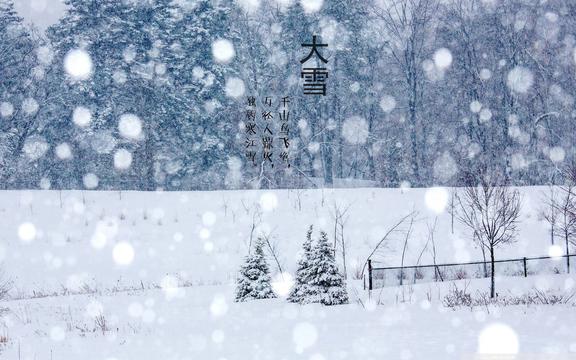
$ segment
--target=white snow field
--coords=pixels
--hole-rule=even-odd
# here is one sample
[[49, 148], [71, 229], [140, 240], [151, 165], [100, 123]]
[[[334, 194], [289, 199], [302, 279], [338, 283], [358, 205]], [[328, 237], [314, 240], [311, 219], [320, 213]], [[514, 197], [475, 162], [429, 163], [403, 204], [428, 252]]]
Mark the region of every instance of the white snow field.
[[[348, 248], [348, 279], [356, 278], [373, 247], [396, 221], [415, 209], [419, 214], [409, 243], [405, 264], [414, 264], [428, 236], [428, 225], [438, 218], [435, 236], [438, 262], [458, 262], [481, 259], [481, 253], [469, 240], [469, 233], [455, 221], [453, 234], [449, 209], [450, 189], [361, 189], [192, 192], [0, 191], [0, 260], [5, 276], [15, 283], [9, 300], [0, 303], [6, 310], [0, 318], [0, 359], [91, 359], [112, 360], [141, 359], [296, 359], [319, 360], [346, 359], [480, 359], [476, 353], [520, 354], [505, 359], [572, 359], [576, 357], [576, 308], [570, 304], [447, 309], [441, 301], [452, 284], [432, 283], [372, 290], [370, 301], [359, 280], [348, 281], [351, 304], [331, 307], [287, 304], [283, 299], [263, 300], [237, 304], [233, 302], [234, 278], [243, 257], [247, 252], [250, 235], [268, 234], [277, 251], [283, 272], [293, 272], [308, 225], [327, 231], [331, 240], [334, 233], [334, 207], [348, 208], [344, 232]], [[522, 188], [523, 206], [518, 242], [498, 251], [497, 258], [546, 255], [551, 251], [548, 225], [538, 215], [547, 187]], [[542, 275], [525, 278], [497, 278], [497, 292], [522, 294], [537, 288], [567, 295], [576, 290], [575, 275]], [[404, 235], [391, 236], [385, 253], [377, 258], [385, 265], [399, 266]], [[457, 282], [473, 293], [489, 290], [488, 279]], [[431, 263], [431, 255], [426, 251], [420, 263]], [[269, 266], [275, 274], [279, 267], [270, 259]]]

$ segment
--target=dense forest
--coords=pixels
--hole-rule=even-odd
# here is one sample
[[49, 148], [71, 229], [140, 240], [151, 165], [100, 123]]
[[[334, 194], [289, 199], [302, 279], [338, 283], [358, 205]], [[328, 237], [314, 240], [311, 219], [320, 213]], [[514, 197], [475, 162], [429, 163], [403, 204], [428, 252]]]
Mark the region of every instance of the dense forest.
[[[562, 169], [574, 161], [576, 126], [574, 99], [576, 92], [576, 3], [560, 0], [543, 1], [535, 0], [400, 0], [263, 1], [81, 0], [66, 0], [67, 10], [60, 21], [43, 32], [27, 24], [16, 13], [11, 0], [0, 0], [0, 125], [0, 186], [4, 189], [74, 189], [195, 190], [337, 186], [347, 181], [382, 187], [448, 185], [466, 185], [478, 178], [469, 174], [495, 174], [507, 184], [520, 185], [563, 183]], [[290, 166], [272, 166], [258, 157], [256, 166], [247, 160], [244, 115], [248, 96], [272, 99], [276, 107], [284, 97], [290, 97]], [[302, 46], [315, 35], [329, 46], [322, 49], [328, 73], [326, 97], [303, 94], [300, 60], [308, 53]], [[84, 73], [71, 65], [84, 63]]]

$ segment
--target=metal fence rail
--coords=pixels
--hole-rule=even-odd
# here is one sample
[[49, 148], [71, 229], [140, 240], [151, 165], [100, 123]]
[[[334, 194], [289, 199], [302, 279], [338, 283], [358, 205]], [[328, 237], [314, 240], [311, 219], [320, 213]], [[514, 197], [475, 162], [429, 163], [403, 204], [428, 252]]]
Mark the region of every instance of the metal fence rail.
[[[490, 261], [481, 261], [473, 262], [393, 267], [372, 267], [372, 261], [368, 259], [368, 289], [411, 284], [444, 281], [451, 281], [463, 279], [484, 278], [491, 276], [492, 270]], [[527, 257], [515, 259], [495, 260], [494, 269], [495, 276], [525, 276], [539, 274], [561, 274], [570, 272], [570, 263], [576, 254], [553, 257], [546, 256], [538, 257]]]

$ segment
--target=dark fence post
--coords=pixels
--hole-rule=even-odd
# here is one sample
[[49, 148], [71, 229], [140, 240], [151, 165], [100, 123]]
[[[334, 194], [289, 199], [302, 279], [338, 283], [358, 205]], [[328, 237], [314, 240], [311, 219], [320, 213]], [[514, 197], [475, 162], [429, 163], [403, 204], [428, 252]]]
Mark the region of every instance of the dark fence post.
[[527, 259], [525, 256], [523, 259], [524, 276], [525, 277], [527, 277]]
[[370, 258], [368, 261], [368, 289], [371, 290], [373, 289], [372, 274], [372, 264]]

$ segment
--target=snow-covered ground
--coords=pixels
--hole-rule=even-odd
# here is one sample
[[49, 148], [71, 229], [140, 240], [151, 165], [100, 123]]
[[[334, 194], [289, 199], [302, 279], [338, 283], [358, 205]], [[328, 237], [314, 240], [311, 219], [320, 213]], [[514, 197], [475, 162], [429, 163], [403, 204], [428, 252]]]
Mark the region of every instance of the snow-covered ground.
[[[232, 286], [199, 286], [182, 289], [177, 293], [156, 290], [101, 296], [69, 296], [7, 302], [11, 312], [6, 316], [4, 332], [9, 339], [9, 346], [2, 358], [11, 359], [226, 359], [230, 360], [259, 359], [425, 359], [438, 360], [471, 358], [479, 349], [540, 355], [528, 359], [551, 359], [550, 354], [576, 354], [576, 341], [574, 337], [576, 314], [574, 306], [566, 305], [491, 307], [467, 308], [455, 310], [445, 308], [439, 300], [445, 293], [447, 287], [430, 287], [418, 285], [404, 293], [406, 302], [401, 302], [402, 290], [387, 289], [381, 294], [374, 292], [373, 297], [381, 297], [382, 305], [368, 304], [364, 307], [355, 302], [349, 305], [326, 307], [319, 305], [298, 306], [278, 299], [232, 303]], [[573, 289], [575, 281], [564, 276], [540, 278], [540, 288]], [[533, 281], [515, 280], [506, 284], [525, 288], [534, 285]], [[486, 280], [475, 280], [473, 286], [486, 287]], [[99, 315], [106, 321], [108, 330], [102, 331]]]
[[[495, 342], [509, 350], [517, 342], [522, 354], [576, 353], [576, 313], [573, 305], [521, 306], [449, 310], [441, 304], [450, 284], [422, 284], [410, 287], [374, 290], [369, 302], [359, 280], [349, 282], [352, 304], [333, 307], [292, 305], [278, 299], [237, 304], [232, 301], [234, 277], [247, 250], [250, 234], [268, 233], [277, 250], [282, 271], [293, 272], [307, 227], [311, 224], [333, 236], [335, 207], [348, 208], [344, 231], [348, 249], [348, 277], [352, 279], [388, 228], [409, 212], [418, 211], [405, 262], [413, 265], [427, 240], [428, 226], [438, 219], [435, 234], [438, 262], [458, 262], [480, 259], [482, 255], [469, 240], [469, 233], [455, 221], [453, 232], [449, 208], [450, 192], [440, 189], [323, 189], [315, 190], [180, 192], [5, 191], [0, 193], [0, 259], [5, 275], [14, 281], [13, 300], [0, 304], [9, 309], [0, 328], [0, 340], [6, 342], [0, 357], [10, 359], [309, 359], [460, 359], [467, 354], [474, 354], [492, 335], [507, 341]], [[537, 215], [547, 188], [522, 188], [523, 206], [518, 242], [497, 252], [499, 258], [547, 255], [550, 250], [549, 227]], [[568, 293], [574, 290], [574, 275], [498, 279], [497, 290], [523, 293], [535, 287]], [[391, 237], [385, 253], [378, 258], [384, 265], [399, 265], [404, 235]], [[471, 292], [488, 289], [488, 281], [483, 279], [470, 282]], [[430, 263], [430, 254], [425, 251], [421, 263]], [[269, 263], [274, 272], [278, 271], [276, 264]]]
[[[348, 248], [348, 270], [351, 275], [360, 269], [372, 249], [394, 223], [413, 210], [419, 211], [408, 246], [405, 264], [414, 264], [428, 238], [428, 227], [438, 218], [435, 235], [438, 262], [459, 262], [481, 259], [481, 253], [471, 242], [469, 232], [455, 221], [453, 234], [451, 230], [452, 219], [449, 211], [450, 191], [415, 189], [351, 189], [323, 190], [310, 190], [191, 192], [170, 192], [148, 193], [143, 192], [57, 191], [9, 191], [0, 193], [0, 258], [7, 273], [23, 292], [60, 289], [64, 286], [74, 290], [85, 283], [97, 287], [113, 287], [119, 284], [134, 285], [160, 283], [167, 274], [197, 284], [225, 284], [233, 281], [240, 262], [247, 251], [250, 234], [266, 233], [276, 245], [283, 270], [294, 270], [299, 251], [309, 225], [314, 224], [317, 230], [323, 229], [333, 238], [335, 206], [347, 211], [344, 232]], [[551, 246], [547, 223], [538, 218], [539, 206], [546, 191], [545, 187], [523, 189], [523, 209], [517, 244], [501, 248], [496, 255], [500, 258], [547, 255]], [[387, 250], [374, 258], [389, 266], [399, 266], [404, 237], [401, 233], [387, 241]], [[431, 251], [426, 251], [420, 263], [431, 263]]]

